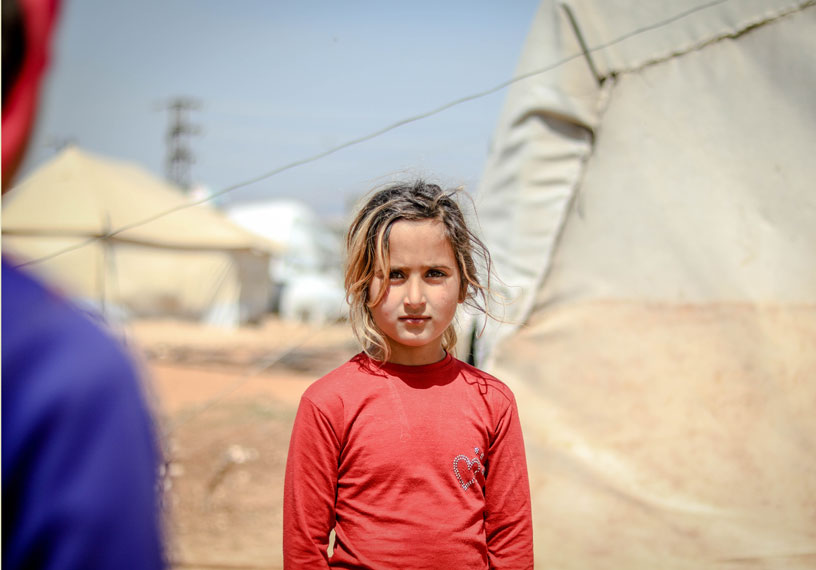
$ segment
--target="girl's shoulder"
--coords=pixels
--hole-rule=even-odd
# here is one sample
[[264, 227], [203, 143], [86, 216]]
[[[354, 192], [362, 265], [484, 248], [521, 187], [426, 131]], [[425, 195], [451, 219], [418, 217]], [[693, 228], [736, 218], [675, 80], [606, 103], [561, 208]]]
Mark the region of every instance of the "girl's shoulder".
[[371, 360], [363, 353], [359, 353], [343, 364], [339, 366], [313, 382], [304, 393], [305, 397], [316, 403], [337, 398], [357, 390], [366, 384], [360, 380], [370, 376], [376, 375], [376, 369], [371, 366]]
[[459, 368], [460, 374], [464, 381], [477, 387], [486, 394], [491, 394], [499, 399], [509, 403], [515, 401], [514, 394], [508, 385], [494, 376], [472, 365], [457, 359], [456, 362]]

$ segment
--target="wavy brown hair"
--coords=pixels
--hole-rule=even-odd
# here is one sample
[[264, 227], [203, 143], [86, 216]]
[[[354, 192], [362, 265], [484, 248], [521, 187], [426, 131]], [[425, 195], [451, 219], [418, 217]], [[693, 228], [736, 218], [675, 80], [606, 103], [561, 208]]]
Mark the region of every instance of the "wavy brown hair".
[[[460, 277], [459, 300], [487, 315], [491, 262], [489, 252], [481, 240], [469, 229], [456, 198], [459, 190], [445, 191], [437, 185], [418, 180], [410, 183], [397, 183], [376, 191], [359, 210], [351, 224], [346, 239], [347, 261], [345, 272], [345, 288], [352, 328], [364, 351], [375, 360], [387, 361], [391, 355], [385, 334], [376, 326], [370, 310], [383, 300], [389, 285], [389, 242], [390, 230], [396, 221], [438, 220], [442, 223], [453, 250]], [[452, 353], [457, 340], [453, 322], [442, 335], [442, 347]], [[369, 298], [369, 286], [378, 270], [386, 279], [375, 298]], [[483, 286], [479, 278], [480, 269], [486, 276], [487, 283]]]

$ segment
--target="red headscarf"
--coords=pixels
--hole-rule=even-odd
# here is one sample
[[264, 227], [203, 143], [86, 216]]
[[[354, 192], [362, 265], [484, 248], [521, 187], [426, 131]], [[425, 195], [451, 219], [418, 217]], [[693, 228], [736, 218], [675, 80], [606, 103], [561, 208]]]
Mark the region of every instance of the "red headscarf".
[[40, 83], [49, 58], [51, 40], [58, 7], [58, 0], [18, 0], [25, 31], [25, 54], [20, 70], [2, 108], [2, 177], [4, 190], [22, 158], [28, 137], [33, 126], [37, 106]]

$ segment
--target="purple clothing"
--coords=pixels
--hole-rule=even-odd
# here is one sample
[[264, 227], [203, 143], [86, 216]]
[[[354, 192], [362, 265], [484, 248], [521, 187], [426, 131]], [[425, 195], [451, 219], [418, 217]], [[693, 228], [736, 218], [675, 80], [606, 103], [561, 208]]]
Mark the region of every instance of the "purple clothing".
[[152, 422], [135, 371], [120, 346], [78, 310], [3, 259], [2, 266], [2, 567], [9, 570], [19, 568], [70, 569], [164, 569], [161, 539], [157, 480], [159, 455]]

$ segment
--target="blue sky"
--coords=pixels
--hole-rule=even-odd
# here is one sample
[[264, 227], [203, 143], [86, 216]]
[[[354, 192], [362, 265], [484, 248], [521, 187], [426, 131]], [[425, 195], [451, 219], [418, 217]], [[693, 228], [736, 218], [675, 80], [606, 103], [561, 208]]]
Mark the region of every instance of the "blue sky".
[[[53, 156], [56, 141], [71, 139], [86, 150], [139, 163], [157, 175], [163, 175], [167, 114], [160, 105], [173, 96], [195, 96], [203, 105], [189, 116], [203, 131], [189, 141], [196, 158], [191, 178], [215, 191], [254, 178], [290, 162], [310, 156], [458, 98], [484, 90], [511, 78], [539, 0], [416, 2], [227, 0], [70, 0], [64, 3], [48, 87], [43, 97], [40, 120], [24, 171]], [[420, 175], [475, 192], [505, 92], [501, 91], [392, 131], [377, 138], [232, 192], [223, 198], [227, 203], [272, 197], [299, 197], [327, 218], [341, 215], [348, 202], [375, 185], [397, 177]]]

